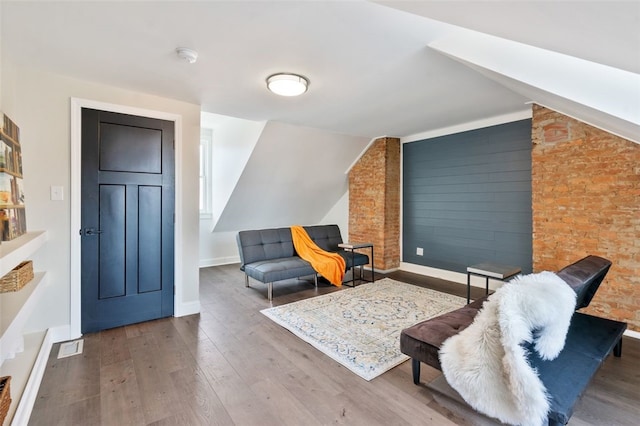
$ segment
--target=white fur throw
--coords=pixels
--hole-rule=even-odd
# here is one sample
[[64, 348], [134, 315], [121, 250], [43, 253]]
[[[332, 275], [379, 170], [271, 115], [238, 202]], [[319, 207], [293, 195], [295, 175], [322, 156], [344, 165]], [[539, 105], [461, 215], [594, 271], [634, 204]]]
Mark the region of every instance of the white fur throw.
[[508, 424], [534, 426], [546, 424], [549, 405], [546, 389], [535, 371], [527, 362], [527, 354], [521, 343], [535, 341], [534, 346], [541, 358], [549, 360], [556, 358], [564, 346], [567, 331], [575, 308], [576, 293], [552, 271], [518, 277], [505, 284], [489, 297], [470, 326], [444, 342], [439, 353], [442, 370], [448, 382], [474, 409]]

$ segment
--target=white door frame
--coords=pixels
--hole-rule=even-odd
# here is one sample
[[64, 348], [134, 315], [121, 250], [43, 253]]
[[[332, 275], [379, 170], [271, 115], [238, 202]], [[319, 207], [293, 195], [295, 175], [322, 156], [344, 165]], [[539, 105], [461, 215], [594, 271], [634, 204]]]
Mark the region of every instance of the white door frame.
[[77, 98], [71, 98], [71, 185], [70, 195], [71, 209], [70, 304], [70, 339], [81, 337], [81, 239], [79, 233], [81, 226], [81, 168], [82, 164], [81, 145], [81, 108], [88, 108], [170, 121], [174, 121], [175, 143], [175, 213], [174, 236], [174, 315], [179, 315], [181, 308], [183, 285], [181, 278], [183, 267], [179, 250], [182, 245], [183, 234], [182, 223], [182, 117], [176, 114]]

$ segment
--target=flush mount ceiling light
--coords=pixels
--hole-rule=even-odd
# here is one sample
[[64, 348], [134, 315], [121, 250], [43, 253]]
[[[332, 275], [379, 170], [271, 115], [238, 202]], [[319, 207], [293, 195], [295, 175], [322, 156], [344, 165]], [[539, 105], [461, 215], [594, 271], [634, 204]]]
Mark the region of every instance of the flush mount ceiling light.
[[309, 84], [309, 81], [304, 77], [296, 74], [286, 73], [280, 73], [269, 76], [266, 80], [267, 86], [270, 91], [281, 96], [297, 96], [306, 92]]
[[191, 64], [195, 63], [198, 57], [198, 52], [192, 49], [187, 48], [183, 47], [178, 47], [176, 50], [178, 57], [185, 60]]

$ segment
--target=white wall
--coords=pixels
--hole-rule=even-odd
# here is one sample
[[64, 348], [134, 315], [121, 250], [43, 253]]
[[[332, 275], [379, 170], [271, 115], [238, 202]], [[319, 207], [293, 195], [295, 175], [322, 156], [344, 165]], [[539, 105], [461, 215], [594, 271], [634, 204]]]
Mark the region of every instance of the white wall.
[[257, 229], [318, 223], [348, 190], [348, 178], [345, 171], [368, 143], [368, 138], [350, 136], [299, 126], [271, 121], [267, 123], [236, 186], [215, 227], [215, 231], [233, 231], [239, 229]]
[[[214, 177], [224, 188], [216, 194], [213, 201], [217, 208], [212, 219], [205, 219], [200, 221], [200, 267], [240, 262], [235, 235], [240, 230], [288, 226], [296, 224], [306, 225], [338, 223], [344, 240], [348, 240], [348, 177], [344, 172], [367, 145], [367, 139], [275, 122], [270, 122], [258, 127], [255, 122], [235, 119], [235, 128], [225, 128], [225, 123], [213, 132], [214, 160], [219, 162], [217, 173]], [[203, 127], [208, 125], [203, 113]], [[221, 146], [216, 155], [216, 148]]]
[[[200, 267], [204, 267], [238, 263], [239, 259], [236, 237], [238, 231], [220, 232], [210, 232], [212, 219], [201, 220], [200, 235]], [[330, 210], [327, 214], [318, 224], [336, 224], [339, 226], [343, 240], [347, 242], [348, 238], [349, 195], [347, 191]], [[303, 225], [314, 225], [314, 223], [306, 223]]]
[[[47, 271], [49, 285], [41, 307], [35, 310], [38, 314], [32, 325], [32, 329], [42, 329], [70, 324], [70, 243], [72, 235], [78, 234], [70, 229], [70, 101], [71, 97], [176, 114], [182, 116], [182, 186], [175, 189], [182, 194], [183, 203], [181, 213], [184, 245], [175, 249], [183, 265], [182, 274], [175, 279], [182, 287], [182, 299], [179, 303], [199, 307], [198, 244], [198, 165], [200, 126], [200, 106], [104, 85], [97, 84], [14, 65], [5, 57], [2, 64], [2, 103], [4, 111], [20, 126], [23, 158], [24, 181], [28, 230], [48, 230], [49, 240], [34, 258], [34, 269]], [[64, 189], [65, 201], [50, 201], [50, 185], [61, 185]]]
[[212, 129], [213, 133], [212, 152], [212, 187], [213, 201], [212, 212], [213, 220], [211, 230], [221, 214], [238, 181], [266, 123], [247, 120], [203, 112], [201, 116], [201, 127]]
[[349, 192], [347, 191], [320, 221], [319, 224], [336, 224], [339, 226], [343, 241], [348, 243], [349, 239], [349, 230], [348, 226], [349, 220]]
[[239, 255], [236, 240], [237, 231], [215, 232], [211, 232], [212, 219], [201, 220], [200, 233], [200, 251], [199, 266], [204, 267], [230, 264], [239, 262]]
[[227, 264], [240, 262], [235, 238], [237, 232], [213, 232], [216, 223], [234, 189], [266, 123], [247, 120], [203, 112], [201, 116], [201, 127], [213, 130], [212, 153], [212, 183], [213, 209], [211, 218], [200, 219], [199, 242], [199, 267]]

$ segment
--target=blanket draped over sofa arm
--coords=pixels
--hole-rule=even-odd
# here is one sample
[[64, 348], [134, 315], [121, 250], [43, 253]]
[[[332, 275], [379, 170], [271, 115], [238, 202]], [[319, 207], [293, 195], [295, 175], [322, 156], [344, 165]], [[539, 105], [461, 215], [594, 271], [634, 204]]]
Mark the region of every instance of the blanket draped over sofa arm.
[[293, 244], [298, 255], [312, 265], [313, 269], [328, 280], [332, 284], [338, 287], [342, 285], [346, 267], [345, 261], [339, 254], [328, 252], [318, 247], [310, 237], [302, 226], [291, 226], [291, 231]]
[[547, 423], [547, 414], [549, 410], [549, 401], [545, 386], [538, 377], [536, 370], [528, 364], [526, 350], [521, 344], [532, 343], [534, 350], [545, 360], [555, 359], [563, 349], [567, 333], [576, 304], [576, 294], [566, 282], [551, 271], [518, 277], [502, 286], [486, 301], [470, 326], [445, 341], [442, 345], [439, 355], [442, 370], [449, 384], [475, 409], [508, 424], [539, 426]]

